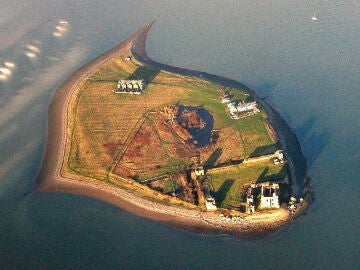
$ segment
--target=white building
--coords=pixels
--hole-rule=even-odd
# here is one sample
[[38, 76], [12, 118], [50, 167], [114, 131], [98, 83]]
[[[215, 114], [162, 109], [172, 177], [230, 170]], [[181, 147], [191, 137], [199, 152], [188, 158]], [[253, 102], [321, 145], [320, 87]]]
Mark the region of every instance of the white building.
[[217, 210], [217, 208], [216, 203], [214, 198], [210, 196], [209, 195], [206, 199], [206, 207], [208, 211], [212, 211]]
[[267, 183], [262, 183], [261, 186], [260, 203], [259, 208], [280, 208], [279, 197], [279, 185], [274, 183], [266, 182]]
[[247, 103], [243, 102], [239, 102], [236, 107], [236, 108], [239, 113], [244, 112], [256, 110], [256, 105], [257, 105], [256, 101]]
[[235, 102], [230, 102], [232, 103], [228, 103], [227, 106], [229, 110], [230, 113], [233, 114], [237, 112], [237, 110]]
[[143, 93], [144, 88], [145, 84], [143, 80], [119, 80], [115, 92], [118, 93], [122, 93], [139, 94]]
[[275, 158], [274, 159], [274, 163], [277, 164], [283, 164], [285, 160], [283, 151], [281, 150], [277, 150], [274, 154]]
[[247, 103], [243, 102], [240, 102], [236, 104], [235, 102], [228, 103], [227, 106], [230, 113], [230, 115], [232, 115], [238, 113], [248, 112], [252, 111], [256, 112], [258, 110], [256, 101]]
[[205, 171], [203, 166], [199, 166], [195, 168], [195, 175], [197, 176], [201, 176], [205, 175]]

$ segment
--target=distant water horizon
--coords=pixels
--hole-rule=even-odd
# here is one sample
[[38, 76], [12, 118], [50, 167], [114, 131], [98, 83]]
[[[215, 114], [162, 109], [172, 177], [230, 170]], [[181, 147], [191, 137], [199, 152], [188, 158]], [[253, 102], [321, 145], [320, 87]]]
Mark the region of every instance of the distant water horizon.
[[[100, 6], [97, 1], [57, 3], [32, 0], [25, 3], [21, 1], [5, 1], [0, 12], [0, 65], [2, 69], [0, 82], [0, 268], [5, 269], [226, 269], [252, 269], [256, 268], [279, 269], [358, 269], [359, 204], [356, 196], [359, 192], [358, 170], [360, 162], [359, 112], [358, 108], [359, 92], [360, 41], [358, 37], [360, 4], [356, 1], [298, 1], [294, 3], [277, 0], [270, 3], [262, 1], [197, 2], [186, 0], [180, 3], [164, 1], [107, 1]], [[47, 113], [53, 93], [66, 77], [88, 61], [115, 45], [142, 26], [156, 19], [147, 41], [147, 52], [151, 58], [161, 63], [202, 71], [230, 78], [247, 85], [274, 107], [286, 121], [297, 136], [307, 161], [308, 173], [311, 178], [315, 201], [305, 215], [277, 233], [256, 239], [240, 240], [230, 235], [204, 235], [191, 233], [133, 215], [106, 203], [85, 197], [59, 193], [38, 193], [32, 191], [42, 159], [46, 137]], [[315, 12], [318, 21], [311, 20]]]

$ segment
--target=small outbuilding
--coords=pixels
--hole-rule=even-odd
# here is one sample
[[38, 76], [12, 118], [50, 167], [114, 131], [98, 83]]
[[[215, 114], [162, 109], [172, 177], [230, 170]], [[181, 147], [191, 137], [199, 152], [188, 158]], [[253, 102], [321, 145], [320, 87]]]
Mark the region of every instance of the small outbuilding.
[[213, 211], [217, 210], [217, 208], [216, 203], [214, 198], [210, 196], [207, 196], [206, 201], [205, 199], [206, 207], [207, 211]]
[[205, 171], [203, 166], [200, 166], [196, 167], [194, 171], [195, 171], [195, 175], [197, 176], [201, 176], [205, 175]]
[[274, 163], [277, 164], [283, 164], [285, 160], [283, 151], [281, 150], [277, 150], [274, 154], [275, 158], [274, 159]]

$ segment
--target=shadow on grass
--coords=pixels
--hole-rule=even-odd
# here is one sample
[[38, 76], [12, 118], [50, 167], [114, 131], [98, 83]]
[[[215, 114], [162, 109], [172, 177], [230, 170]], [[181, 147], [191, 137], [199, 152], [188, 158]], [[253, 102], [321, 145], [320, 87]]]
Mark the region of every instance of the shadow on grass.
[[288, 174], [288, 170], [286, 165], [283, 165], [279, 172], [275, 174], [268, 174], [269, 169], [268, 167], [264, 168], [263, 172], [261, 173], [256, 182], [256, 183], [260, 183], [270, 181], [274, 181], [283, 180]]
[[140, 66], [126, 79], [131, 80], [144, 80], [147, 86], [160, 72], [160, 69], [157, 69], [146, 66]]
[[225, 199], [228, 192], [232, 186], [235, 181], [232, 179], [229, 179], [225, 180], [219, 189], [216, 193], [215, 195], [218, 203], [220, 206], [224, 200]]
[[261, 183], [267, 174], [269, 170], [269, 167], [265, 167], [264, 169], [258, 178], [256, 182], [257, 183]]
[[273, 144], [272, 144], [264, 146], [260, 146], [255, 149], [253, 153], [251, 153], [249, 157], [252, 158], [252, 157], [256, 157], [264, 155], [272, 154], [278, 149], [278, 145], [275, 143]]
[[220, 148], [216, 148], [212, 154], [210, 156], [204, 163], [203, 165], [206, 167], [213, 167], [217, 160], [218, 160], [222, 153], [222, 149]]

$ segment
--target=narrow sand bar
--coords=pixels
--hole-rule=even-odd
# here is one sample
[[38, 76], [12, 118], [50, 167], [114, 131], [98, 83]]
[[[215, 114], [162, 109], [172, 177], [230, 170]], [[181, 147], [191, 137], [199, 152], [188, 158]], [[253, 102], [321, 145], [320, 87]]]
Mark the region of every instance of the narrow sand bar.
[[239, 237], [245, 237], [272, 232], [287, 224], [291, 219], [288, 211], [283, 209], [272, 214], [254, 215], [238, 221], [229, 221], [222, 219], [216, 214], [183, 208], [151, 201], [113, 185], [98, 181], [83, 181], [78, 178], [69, 177], [62, 172], [63, 163], [69, 146], [69, 139], [67, 135], [69, 104], [71, 98], [79, 89], [79, 84], [98, 68], [112, 58], [118, 56], [122, 51], [131, 49], [136, 59], [145, 64], [178, 73], [196, 75], [213, 81], [230, 83], [234, 81], [221, 77], [205, 73], [167, 66], [153, 61], [147, 56], [145, 49], [145, 41], [152, 23], [145, 26], [118, 45], [98, 57], [75, 72], [58, 88], [50, 104], [46, 150], [40, 172], [37, 181], [37, 190], [43, 192], [63, 192], [87, 196], [105, 201], [140, 216], [167, 223], [180, 228], [204, 232], [233, 232]]

